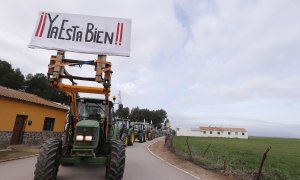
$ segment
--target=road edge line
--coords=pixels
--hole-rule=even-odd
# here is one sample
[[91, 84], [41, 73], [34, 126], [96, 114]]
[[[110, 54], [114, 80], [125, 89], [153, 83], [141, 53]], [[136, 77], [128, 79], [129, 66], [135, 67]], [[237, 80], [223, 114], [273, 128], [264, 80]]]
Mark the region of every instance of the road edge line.
[[173, 167], [193, 177], [199, 180], [203, 180], [201, 178], [190, 173], [170, 163], [160, 157], [152, 152], [149, 148], [149, 147], [155, 143], [156, 143], [160, 140], [156, 140], [158, 141], [153, 142], [147, 146], [147, 150], [154, 156], [162, 161], [168, 165]]

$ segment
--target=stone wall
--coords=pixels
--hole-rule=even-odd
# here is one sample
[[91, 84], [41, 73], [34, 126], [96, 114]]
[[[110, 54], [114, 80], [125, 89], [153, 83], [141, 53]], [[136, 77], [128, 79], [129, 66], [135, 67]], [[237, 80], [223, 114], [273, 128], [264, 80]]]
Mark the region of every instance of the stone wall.
[[43, 131], [41, 132], [24, 132], [22, 143], [22, 144], [31, 145], [39, 145], [43, 144], [43, 142], [49, 138], [53, 137], [60, 138], [61, 138], [62, 134], [62, 132]]
[[0, 131], [0, 149], [6, 148], [10, 143], [10, 140], [12, 136], [12, 132], [10, 131]]
[[[44, 141], [52, 137], [61, 138], [61, 137], [63, 133], [64, 132], [41, 131], [43, 132], [24, 132], [22, 138], [21, 143], [27, 145], [39, 145], [43, 144]], [[12, 136], [12, 132], [10, 131], [0, 131], [0, 149], [6, 148], [10, 143], [11, 138]]]

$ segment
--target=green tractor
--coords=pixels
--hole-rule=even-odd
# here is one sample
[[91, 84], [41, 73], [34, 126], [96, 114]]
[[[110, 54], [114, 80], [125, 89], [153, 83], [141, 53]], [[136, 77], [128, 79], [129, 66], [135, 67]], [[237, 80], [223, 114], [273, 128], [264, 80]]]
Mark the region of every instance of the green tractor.
[[153, 125], [154, 124], [145, 123], [144, 122], [146, 131], [147, 139], [148, 140], [152, 140], [156, 137], [155, 133], [156, 135], [156, 131]]
[[136, 139], [141, 143], [146, 142], [146, 131], [145, 124], [141, 122], [136, 122], [132, 123], [134, 131], [135, 139]]
[[[112, 71], [111, 70], [111, 63], [106, 61], [106, 56], [98, 55], [97, 61], [85, 61], [65, 59], [63, 51], [58, 51], [57, 56], [51, 56], [48, 72], [48, 77], [50, 85], [65, 92], [69, 96], [70, 104], [70, 110], [67, 115], [67, 121], [62, 139], [56, 138], [51, 138], [45, 141], [40, 150], [35, 167], [34, 176], [34, 180], [55, 180], [60, 166], [70, 165], [97, 164], [106, 166], [106, 179], [113, 180], [120, 180], [123, 176], [125, 165], [125, 146], [123, 142], [118, 139], [114, 130], [115, 126], [113, 115], [113, 103], [109, 101], [110, 83]], [[75, 65], [91, 65], [95, 67], [96, 73], [96, 77], [91, 78], [75, 76], [70, 75], [64, 68], [65, 65]], [[103, 88], [99, 87], [79, 86], [73, 80], [75, 79], [93, 81], [103, 84]], [[86, 98], [79, 98], [78, 92], [106, 95], [104, 99]], [[68, 78], [72, 83], [72, 85], [64, 84], [61, 78]]]
[[[121, 179], [123, 175], [125, 164], [125, 147], [122, 141], [116, 139], [116, 133], [114, 133], [113, 128], [109, 129], [109, 136], [105, 141], [103, 137], [105, 129], [104, 123], [105, 117], [105, 100], [85, 98], [77, 99], [78, 116], [80, 119], [73, 130], [73, 115], [68, 115], [68, 121], [66, 125], [66, 129], [62, 140], [53, 138], [46, 141], [43, 145], [37, 160], [34, 179], [39, 180], [56, 179], [59, 165], [88, 164], [97, 164], [106, 165], [106, 175], [107, 179]], [[112, 111], [113, 103], [109, 101], [109, 108], [111, 109], [109, 112], [109, 126], [112, 127]]]
[[130, 120], [126, 119], [115, 118], [115, 129], [118, 140], [119, 139], [124, 142], [125, 145], [127, 146], [131, 146], [133, 145], [135, 140], [135, 136], [133, 128], [131, 125], [131, 124]]

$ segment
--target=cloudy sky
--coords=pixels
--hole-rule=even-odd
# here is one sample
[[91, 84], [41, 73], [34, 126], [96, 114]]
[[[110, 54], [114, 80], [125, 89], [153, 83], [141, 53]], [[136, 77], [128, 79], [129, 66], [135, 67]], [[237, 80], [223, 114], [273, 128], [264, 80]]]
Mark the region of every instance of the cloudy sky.
[[[300, 1], [296, 0], [229, 0], [224, 1], [202, 0], [180, 0], [144, 1], [140, 0], [122, 1], [102, 1], [98, 0], [82, 1], [69, 0], [59, 1], [30, 0], [24, 1], [11, 0], [1, 2], [0, 11], [0, 59], [9, 61], [15, 68], [19, 67], [24, 74], [41, 72], [46, 73], [50, 55], [56, 54], [55, 50], [29, 49], [27, 46], [33, 33], [39, 10], [100, 16], [128, 18], [132, 19], [131, 50], [131, 57], [107, 57], [113, 64], [112, 94], [116, 95], [121, 90], [123, 104], [131, 108], [138, 106], [142, 108], [156, 109], [163, 108], [168, 112], [172, 127], [196, 127], [206, 125], [229, 127], [246, 127], [251, 135], [300, 137], [300, 20]], [[67, 57], [78, 59], [96, 59], [95, 55], [85, 55], [73, 53], [67, 53]], [[71, 72], [83, 72], [87, 76], [94, 76], [93, 69], [70, 69]]]

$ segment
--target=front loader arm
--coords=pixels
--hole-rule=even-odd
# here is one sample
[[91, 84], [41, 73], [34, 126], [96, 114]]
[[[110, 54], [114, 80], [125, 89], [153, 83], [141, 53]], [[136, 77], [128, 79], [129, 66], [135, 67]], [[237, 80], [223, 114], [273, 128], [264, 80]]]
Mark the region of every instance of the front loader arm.
[[[111, 73], [112, 75], [111, 66], [111, 62], [106, 62], [106, 56], [102, 55], [98, 55], [97, 59], [93, 61], [89, 60], [89, 61], [74, 60], [70, 59], [65, 59], [65, 55], [64, 51], [58, 51], [56, 56], [51, 56], [50, 63], [48, 66], [48, 77], [50, 86], [61, 90], [66, 93], [66, 95], [70, 97], [71, 102], [71, 110], [74, 117], [74, 127], [78, 121], [78, 114], [76, 102], [76, 97], [79, 92], [85, 93], [98, 94], [103, 94], [105, 97], [105, 111], [106, 117], [103, 126], [104, 131], [103, 138], [107, 140], [109, 136], [109, 129], [108, 125], [109, 117], [109, 100], [111, 81]], [[65, 66], [75, 66], [78, 65], [90, 65], [95, 67], [96, 74], [95, 77], [88, 77], [74, 76], [70, 74], [65, 70]], [[81, 86], [74, 82], [74, 79], [88, 81], [92, 81], [102, 83], [103, 87], [99, 87]], [[72, 85], [65, 84], [61, 81], [64, 79], [69, 79], [72, 83]]]

